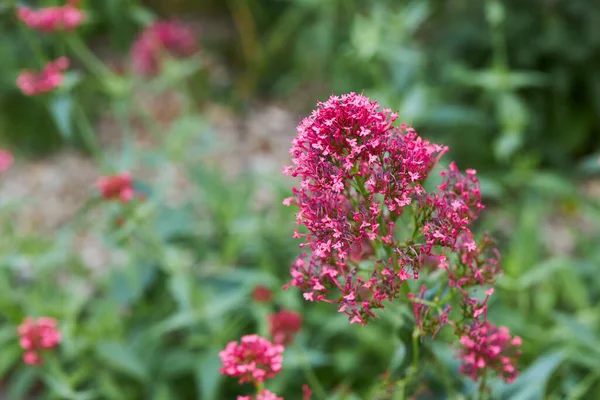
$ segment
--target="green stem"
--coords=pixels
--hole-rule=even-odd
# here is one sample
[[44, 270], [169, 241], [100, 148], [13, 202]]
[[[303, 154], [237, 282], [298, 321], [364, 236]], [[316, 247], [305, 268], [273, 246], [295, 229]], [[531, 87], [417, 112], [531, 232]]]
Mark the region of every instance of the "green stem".
[[89, 70], [102, 79], [109, 79], [114, 77], [114, 75], [98, 57], [92, 52], [91, 52], [78, 35], [74, 34], [66, 36], [66, 42], [69, 47], [75, 54], [79, 60], [83, 62]]
[[134, 149], [133, 147], [134, 135], [129, 118], [129, 108], [126, 102], [119, 102], [115, 104], [115, 113], [122, 132], [122, 164], [121, 166], [122, 170], [130, 170], [134, 162]]
[[412, 367], [415, 374], [418, 369], [419, 353], [419, 341], [418, 339], [420, 335], [417, 327], [415, 327], [415, 328], [412, 335], [412, 350], [413, 354]]
[[82, 140], [83, 140], [86, 146], [92, 155], [101, 166], [104, 166], [104, 160], [103, 153], [101, 149], [94, 131], [83, 110], [81, 106], [77, 101], [75, 105], [76, 115], [76, 120], [79, 126]]
[[478, 393], [478, 400], [485, 400], [487, 396], [486, 397], [487, 381], [487, 374], [484, 373], [483, 377], [479, 386]]
[[33, 53], [35, 58], [42, 68], [46, 65], [48, 60], [43, 51], [38, 41], [32, 34], [28, 27], [25, 26], [21, 23], [19, 23], [20, 28], [23, 33], [23, 35]]
[[297, 351], [300, 355], [300, 360], [303, 370], [305, 376], [307, 380], [309, 385], [315, 394], [318, 399], [324, 400], [328, 398], [325, 390], [318, 379], [311, 366], [305, 353], [299, 346], [295, 346]]

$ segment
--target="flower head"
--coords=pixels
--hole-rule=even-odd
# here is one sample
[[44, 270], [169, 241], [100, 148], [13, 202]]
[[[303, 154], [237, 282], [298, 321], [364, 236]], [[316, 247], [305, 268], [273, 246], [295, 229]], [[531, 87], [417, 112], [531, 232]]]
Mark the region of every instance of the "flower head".
[[274, 343], [278, 344], [287, 345], [292, 343], [296, 334], [302, 327], [302, 318], [300, 314], [294, 311], [282, 310], [274, 314], [268, 316], [269, 325], [270, 329], [270, 333], [273, 339]]
[[22, 71], [17, 79], [16, 83], [22, 93], [28, 96], [34, 96], [49, 92], [60, 86], [64, 80], [63, 71], [67, 69], [69, 65], [69, 59], [65, 57], [61, 57], [45, 65], [43, 72], [35, 72], [28, 70]]
[[134, 43], [131, 49], [132, 67], [138, 73], [144, 76], [155, 76], [161, 69], [161, 58], [167, 55], [176, 58], [185, 58], [191, 56], [197, 51], [198, 47], [195, 35], [191, 29], [179, 22], [175, 21], [159, 21], [152, 24], [141, 33]]
[[498, 327], [487, 321], [468, 326], [460, 339], [461, 347], [458, 352], [458, 357], [461, 361], [460, 372], [472, 379], [476, 380], [483, 375], [486, 369], [491, 369], [496, 371], [506, 382], [511, 383], [517, 378], [518, 374], [517, 370], [515, 366], [520, 355], [518, 348], [521, 344], [521, 338], [517, 336], [511, 337], [508, 328], [504, 327]]
[[97, 184], [103, 198], [107, 200], [119, 199], [124, 202], [127, 202], [133, 199], [134, 193], [133, 182], [130, 174], [126, 172], [108, 176], [99, 177]]
[[49, 33], [63, 30], [71, 32], [85, 21], [87, 17], [85, 11], [79, 9], [71, 4], [67, 4], [59, 7], [49, 7], [36, 10], [23, 6], [17, 8], [17, 17], [30, 28], [42, 32]]
[[10, 169], [13, 164], [14, 160], [14, 158], [11, 152], [7, 150], [1, 149], [0, 150], [0, 173], [2, 173]]
[[269, 341], [257, 335], [246, 335], [241, 338], [240, 342], [232, 342], [228, 343], [225, 349], [219, 353], [223, 366], [220, 370], [222, 374], [240, 378], [238, 379], [240, 384], [247, 382], [256, 384], [272, 378], [281, 371], [282, 366], [284, 346], [273, 344]]
[[[402, 124], [399, 129], [392, 126], [397, 116], [388, 109], [381, 110], [378, 104], [362, 95], [351, 93], [343, 96], [331, 96], [327, 102], [319, 103], [317, 109], [300, 123], [290, 151], [293, 165], [286, 167], [283, 173], [300, 178], [300, 188], [293, 188], [294, 200], [285, 203], [299, 206], [297, 222], [308, 229], [308, 234], [295, 233], [295, 237], [305, 238], [300, 247], [308, 247], [312, 252], [307, 263], [301, 257], [292, 267], [292, 285], [302, 288], [307, 299], [341, 303], [340, 311], [346, 313], [351, 321], [365, 324], [367, 319], [374, 316], [371, 308], [382, 308], [382, 300], [395, 298], [400, 292], [400, 287], [408, 276], [407, 269], [414, 270], [415, 277], [424, 252], [416, 246], [407, 250], [394, 236], [394, 221], [410, 205], [424, 195], [423, 182], [447, 148], [420, 138], [413, 129]], [[363, 266], [362, 271], [357, 270], [357, 261], [367, 261], [374, 256], [373, 242], [384, 243], [398, 253]]]
[[257, 285], [253, 290], [252, 294], [252, 298], [257, 302], [262, 303], [268, 303], [272, 300], [273, 296], [272, 292], [269, 288], [262, 285]]
[[61, 335], [57, 328], [57, 323], [55, 319], [46, 317], [41, 317], [35, 320], [28, 316], [18, 328], [18, 334], [20, 337], [20, 345], [25, 351], [23, 358], [24, 362], [31, 365], [41, 365], [43, 362], [40, 352], [57, 346], [61, 340]]

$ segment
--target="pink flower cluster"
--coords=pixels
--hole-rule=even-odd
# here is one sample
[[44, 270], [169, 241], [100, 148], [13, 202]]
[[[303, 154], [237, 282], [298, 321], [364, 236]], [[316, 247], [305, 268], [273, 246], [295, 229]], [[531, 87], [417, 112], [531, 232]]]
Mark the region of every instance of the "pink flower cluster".
[[293, 343], [296, 333], [302, 328], [302, 318], [300, 314], [294, 311], [282, 310], [274, 314], [269, 315], [268, 318], [270, 333], [273, 339], [274, 343], [284, 345], [284, 346]]
[[131, 49], [132, 67], [134, 71], [144, 76], [155, 76], [161, 69], [161, 59], [167, 55], [176, 58], [185, 58], [194, 54], [198, 49], [196, 38], [193, 31], [186, 26], [176, 21], [159, 21], [152, 24], [141, 33], [134, 43]]
[[27, 70], [22, 71], [17, 79], [16, 83], [22, 93], [28, 96], [34, 96], [49, 92], [60, 86], [64, 80], [63, 71], [69, 67], [69, 59], [65, 57], [61, 57], [47, 64], [42, 72], [34, 72]]
[[[397, 129], [391, 125], [398, 116], [387, 109], [379, 112], [379, 105], [362, 95], [352, 94], [332, 97], [327, 102], [318, 104], [318, 108], [298, 126], [298, 136], [294, 139], [291, 150], [293, 165], [285, 168], [283, 173], [301, 178], [300, 189], [294, 188], [294, 198], [284, 199], [284, 204], [298, 205], [297, 223], [309, 229], [307, 235], [295, 231], [295, 237], [306, 239], [302, 246], [313, 251], [307, 263], [302, 256], [292, 266], [292, 285], [303, 289], [307, 300], [332, 302], [340, 305], [339, 311], [347, 314], [351, 322], [366, 324], [366, 320], [375, 316], [371, 309], [383, 307], [383, 300], [398, 297], [402, 283], [412, 275], [416, 277], [423, 257], [428, 253], [426, 246], [398, 240], [394, 235], [395, 221], [410, 206], [426, 196], [422, 183], [447, 148], [421, 139], [412, 128], [402, 125]], [[355, 254], [376, 258], [367, 272], [358, 270]], [[380, 248], [384, 246], [391, 251], [374, 254], [375, 245]]]
[[73, 31], [86, 20], [86, 15], [85, 11], [79, 9], [71, 4], [67, 4], [59, 7], [49, 7], [36, 10], [23, 6], [17, 8], [17, 17], [30, 28], [42, 32], [49, 33], [63, 30], [66, 31]]
[[269, 341], [257, 335], [247, 335], [242, 337], [239, 343], [234, 341], [227, 344], [226, 348], [219, 353], [223, 366], [220, 370], [222, 374], [240, 378], [238, 379], [240, 384], [248, 382], [256, 384], [272, 378], [281, 371], [282, 366], [284, 346], [273, 344]]
[[268, 303], [272, 301], [273, 295], [272, 291], [267, 287], [262, 285], [258, 285], [253, 289], [252, 296], [253, 300], [260, 303]]
[[239, 396], [238, 395], [237, 400], [285, 400], [281, 397], [279, 397], [273, 393], [265, 389], [263, 389], [255, 396]]
[[2, 173], [10, 169], [12, 166], [14, 162], [14, 158], [11, 152], [7, 150], [1, 149], [0, 150], [0, 173]]
[[462, 362], [460, 368], [460, 372], [475, 380], [484, 375], [486, 369], [491, 369], [497, 372], [506, 382], [511, 383], [515, 380], [518, 375], [515, 365], [520, 352], [517, 348], [521, 345], [522, 341], [519, 335], [511, 338], [508, 328], [504, 327], [498, 327], [486, 321], [481, 323], [476, 323], [470, 326], [466, 326], [464, 333], [460, 339], [461, 348], [458, 355]]
[[[441, 173], [442, 182], [435, 190], [427, 191], [422, 184], [448, 148], [420, 138], [413, 129], [403, 124], [398, 128], [392, 125], [398, 116], [387, 109], [380, 110], [379, 104], [362, 95], [350, 93], [318, 103], [316, 110], [299, 124], [297, 137], [291, 142], [292, 165], [284, 168], [284, 174], [300, 178], [300, 188], [293, 188], [294, 196], [284, 200], [283, 204], [298, 206], [296, 221], [307, 230], [294, 232], [294, 237], [304, 240], [299, 246], [307, 250], [292, 264], [290, 285], [300, 287], [306, 300], [338, 304], [338, 311], [347, 314], [350, 322], [364, 324], [376, 315], [373, 310], [384, 308], [384, 299], [391, 301], [406, 294], [409, 279], [417, 279], [424, 266], [433, 263], [446, 273], [449, 289], [459, 292], [462, 314], [454, 321], [449, 318], [450, 306], [437, 303], [424, 299], [427, 288], [423, 285], [419, 294], [408, 293], [407, 298], [412, 305], [416, 321], [422, 333], [436, 335], [443, 325], [450, 325], [460, 335], [464, 324], [487, 324], [487, 301], [494, 289], [487, 290], [485, 300], [481, 301], [471, 296], [471, 289], [493, 284], [501, 272], [499, 254], [488, 236], [477, 241], [469, 228], [482, 209], [480, 185], [475, 170], [460, 171], [453, 162]], [[400, 218], [409, 222], [397, 226]]]
[[417, 326], [418, 326], [422, 334], [431, 334], [433, 338], [445, 324], [450, 324], [448, 314], [452, 307], [448, 305], [445, 309], [440, 311], [437, 313], [432, 313], [432, 307], [422, 302], [426, 291], [426, 286], [422, 285], [418, 296], [416, 296], [412, 293], [408, 293], [408, 298], [412, 306]]
[[100, 191], [103, 198], [109, 200], [119, 199], [124, 202], [128, 202], [133, 199], [134, 194], [133, 181], [131, 175], [126, 172], [113, 175], [105, 176], [98, 178], [97, 183], [98, 188]]
[[20, 337], [20, 342], [21, 346], [25, 351], [23, 358], [24, 362], [31, 365], [39, 365], [43, 364], [43, 359], [40, 352], [55, 347], [61, 342], [61, 335], [57, 328], [57, 323], [55, 319], [46, 317], [41, 317], [35, 320], [28, 316], [18, 328], [18, 333]]

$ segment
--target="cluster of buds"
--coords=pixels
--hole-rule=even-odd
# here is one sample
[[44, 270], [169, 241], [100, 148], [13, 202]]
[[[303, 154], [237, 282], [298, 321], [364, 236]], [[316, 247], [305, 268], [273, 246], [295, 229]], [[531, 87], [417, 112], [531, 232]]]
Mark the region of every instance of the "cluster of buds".
[[34, 96], [50, 92], [62, 84], [64, 77], [63, 73], [69, 66], [69, 59], [65, 57], [61, 57], [48, 63], [41, 72], [36, 72], [28, 70], [23, 70], [17, 79], [16, 83], [22, 93], [28, 96]]
[[50, 33], [60, 31], [72, 31], [85, 22], [87, 17], [85, 12], [77, 7], [74, 1], [69, 1], [68, 4], [58, 7], [48, 7], [35, 10], [24, 6], [17, 7], [17, 15], [19, 19], [31, 29], [46, 33]]
[[167, 55], [171, 57], [180, 59], [192, 56], [198, 49], [196, 38], [194, 33], [191, 29], [177, 21], [159, 21], [152, 24], [143, 31], [135, 41], [131, 49], [132, 68], [137, 73], [143, 76], [153, 76], [159, 73], [161, 69], [161, 60]]
[[[459, 336], [468, 324], [476, 326], [487, 323], [486, 302], [493, 291], [488, 291], [484, 302], [470, 296], [473, 289], [493, 284], [501, 272], [498, 252], [489, 238], [476, 239], [469, 226], [483, 208], [479, 183], [474, 170], [460, 171], [454, 163], [441, 173], [442, 183], [432, 192], [424, 188], [424, 182], [448, 148], [425, 140], [418, 136], [414, 129], [403, 124], [398, 127], [392, 126], [398, 115], [362, 95], [350, 93], [318, 103], [317, 109], [300, 123], [290, 151], [293, 165], [284, 168], [284, 174], [301, 179], [299, 188], [293, 188], [293, 196], [284, 200], [284, 204], [298, 206], [296, 221], [306, 229], [294, 232], [294, 237], [304, 239], [300, 246], [306, 250], [292, 265], [290, 285], [301, 289], [306, 300], [337, 304], [339, 312], [346, 313], [350, 322], [364, 325], [377, 314], [373, 310], [385, 308], [384, 302], [402, 297], [411, 302], [417, 323], [423, 334], [437, 334], [443, 325], [451, 325]], [[446, 271], [449, 290], [459, 292], [463, 315], [453, 321], [450, 317], [451, 306], [434, 304], [437, 310], [431, 310], [432, 303], [423, 298], [427, 289], [423, 286], [418, 294], [409, 293], [408, 279], [417, 280], [424, 266], [433, 260], [438, 269]], [[397, 224], [400, 218], [413, 221], [411, 226]], [[516, 356], [508, 359], [513, 367]]]
[[504, 327], [498, 327], [486, 321], [466, 326], [463, 334], [460, 339], [461, 348], [458, 355], [461, 360], [460, 372], [466, 375], [472, 379], [477, 380], [484, 375], [486, 370], [490, 369], [496, 371], [506, 382], [511, 383], [517, 378], [518, 374], [515, 365], [520, 353], [518, 349], [522, 342], [521, 338], [518, 336], [511, 337], [508, 328]]
[[36, 320], [27, 317], [19, 327], [17, 332], [20, 337], [20, 344], [25, 352], [23, 357], [24, 362], [30, 365], [39, 365], [43, 364], [42, 351], [54, 348], [61, 342], [61, 335], [57, 328], [57, 323], [55, 319], [46, 317], [41, 317]]
[[302, 318], [300, 314], [294, 311], [282, 310], [268, 316], [269, 327], [271, 336], [275, 344], [280, 344], [285, 346], [293, 343], [295, 336], [302, 326]]
[[123, 173], [100, 177], [97, 181], [97, 185], [102, 197], [106, 200], [119, 200], [126, 203], [133, 199], [135, 193], [133, 185], [133, 181], [131, 175], [127, 172], [121, 172]]

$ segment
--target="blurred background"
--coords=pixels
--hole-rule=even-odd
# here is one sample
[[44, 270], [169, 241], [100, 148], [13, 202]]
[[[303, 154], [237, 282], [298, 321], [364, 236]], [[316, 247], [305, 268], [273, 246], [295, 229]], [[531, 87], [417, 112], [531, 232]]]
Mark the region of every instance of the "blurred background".
[[[413, 125], [422, 137], [451, 146], [444, 162], [478, 170], [486, 206], [478, 226], [497, 237], [505, 271], [490, 307], [490, 319], [523, 337], [522, 376], [511, 386], [494, 383], [495, 399], [600, 399], [600, 2], [593, 0], [375, 0], [83, 0], [79, 6], [88, 13], [88, 21], [76, 31], [92, 55], [75, 46], [63, 48], [56, 38], [27, 32], [14, 15], [16, 3], [34, 7], [62, 5], [63, 1], [0, 1], [0, 6], [0, 146], [15, 154], [15, 166], [0, 177], [1, 232], [0, 255], [0, 343], [9, 350], [0, 355], [0, 389], [8, 398], [231, 399], [243, 389], [219, 375], [218, 351], [244, 333], [267, 332], [266, 314], [282, 307], [302, 313], [303, 326], [272, 389], [287, 399], [300, 399], [302, 384], [309, 383], [319, 399], [385, 399], [383, 382], [400, 383], [410, 355], [411, 320], [402, 307], [366, 328], [351, 326], [327, 306], [305, 303], [297, 292], [279, 290], [289, 279], [289, 265], [299, 250], [293, 236], [294, 212], [280, 205], [293, 183], [280, 176], [298, 121], [332, 93], [360, 92], [398, 112], [400, 121]], [[130, 69], [130, 49], [139, 32], [154, 19], [180, 21], [194, 31], [200, 45], [197, 57], [167, 64], [160, 75], [146, 81]], [[52, 315], [64, 323], [63, 380], [54, 381], [22, 365], [14, 330], [25, 315]], [[449, 345], [430, 343], [425, 345], [436, 367], [405, 388], [417, 398], [469, 398], [474, 387], [459, 376]], [[22, 69], [40, 69], [32, 51], [34, 47], [53, 57], [67, 53], [73, 62], [62, 90], [44, 99], [25, 97], [14, 84]], [[97, 205], [95, 183], [98, 175], [133, 170], [137, 189], [149, 200], [126, 207]], [[260, 283], [274, 292], [273, 303], [252, 303], [251, 292]], [[96, 75], [85, 61], [96, 58], [106, 65], [110, 75]], [[90, 134], [101, 148], [90, 151]]]

